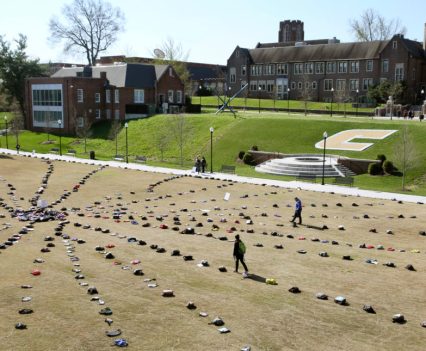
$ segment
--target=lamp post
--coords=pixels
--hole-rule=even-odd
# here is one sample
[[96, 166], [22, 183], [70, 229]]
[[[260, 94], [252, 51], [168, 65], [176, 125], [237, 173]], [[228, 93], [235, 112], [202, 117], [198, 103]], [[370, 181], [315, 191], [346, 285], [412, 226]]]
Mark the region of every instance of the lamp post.
[[259, 86], [258, 89], [258, 113], [260, 113], [260, 98], [261, 86]]
[[290, 88], [287, 88], [287, 103], [288, 107], [287, 105], [288, 115], [289, 113], [289, 100]]
[[199, 101], [200, 107], [200, 112], [201, 110], [201, 91], [202, 87], [203, 86], [199, 85], [199, 92], [198, 90], [199, 96], [199, 100], [200, 102]]
[[423, 105], [424, 101], [424, 97], [425, 91], [423, 88], [421, 91], [422, 100], [421, 102]]
[[125, 135], [126, 141], [126, 163], [128, 163], [128, 123], [126, 122], [124, 126], [125, 126], [125, 131], [126, 131]]
[[210, 165], [210, 173], [213, 173], [213, 136], [214, 128], [212, 127], [210, 127], [210, 142], [211, 146], [210, 144], [211, 157], [210, 162], [211, 160]]
[[5, 124], [5, 129], [6, 145], [6, 149], [8, 149], [8, 120], [7, 116], [4, 116]]
[[359, 89], [356, 89], [356, 116], [358, 116], [358, 112], [359, 98]]
[[326, 131], [323, 134], [323, 161], [322, 178], [322, 183], [320, 184], [324, 185], [325, 167], [325, 158], [326, 142], [328, 135]]
[[332, 117], [333, 113], [333, 104], [334, 92], [334, 88], [331, 88], [331, 102], [330, 113], [330, 117]]
[[[60, 143], [59, 152], [60, 156], [62, 156], [62, 151], [61, 136], [62, 132], [63, 131], [59, 130], [59, 139]], [[58, 125], [58, 128], [61, 129], [62, 121], [63, 120], [59, 120], [57, 121]]]

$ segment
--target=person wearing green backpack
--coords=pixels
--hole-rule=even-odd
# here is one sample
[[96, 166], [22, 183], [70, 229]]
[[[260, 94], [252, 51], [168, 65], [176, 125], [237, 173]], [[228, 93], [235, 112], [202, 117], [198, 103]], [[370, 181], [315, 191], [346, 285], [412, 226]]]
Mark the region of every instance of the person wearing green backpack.
[[246, 249], [245, 245], [238, 234], [235, 237], [234, 248], [233, 255], [235, 262], [235, 271], [233, 272], [238, 272], [239, 263], [240, 261], [246, 271], [242, 274], [245, 276], [249, 275], [248, 274], [248, 269], [246, 264], [244, 260], [244, 255], [246, 251]]

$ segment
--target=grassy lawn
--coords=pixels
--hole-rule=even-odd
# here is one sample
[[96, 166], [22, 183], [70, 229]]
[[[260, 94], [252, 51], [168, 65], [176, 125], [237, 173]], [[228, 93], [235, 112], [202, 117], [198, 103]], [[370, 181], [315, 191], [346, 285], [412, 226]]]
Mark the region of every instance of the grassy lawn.
[[[261, 108], [278, 109], [299, 109], [304, 110], [306, 108], [311, 110], [330, 111], [331, 109], [331, 103], [319, 102], [308, 102], [306, 107], [304, 101], [296, 100], [282, 100], [262, 99], [245, 98], [237, 97], [232, 100], [231, 106], [247, 107], [256, 109], [259, 108], [259, 102]], [[200, 104], [200, 101], [202, 105], [211, 105], [216, 106], [222, 104], [222, 101], [216, 96], [201, 96], [201, 101], [199, 96], [192, 96], [192, 104]], [[352, 103], [347, 103], [333, 102], [333, 113], [356, 112], [356, 107], [352, 107]], [[374, 109], [370, 108], [358, 108], [358, 112], [374, 113]], [[222, 95], [221, 99], [225, 99]]]
[[[238, 151], [246, 151], [256, 144], [261, 151], [288, 153], [321, 153], [321, 150], [315, 149], [314, 144], [321, 140], [323, 132], [327, 131], [329, 135], [348, 129], [400, 129], [407, 124], [419, 156], [416, 167], [408, 173], [408, 181], [412, 194], [426, 195], [426, 186], [422, 180], [426, 172], [426, 150], [423, 146], [426, 124], [401, 120], [386, 121], [363, 118], [353, 118], [306, 116], [282, 113], [253, 113], [247, 112], [238, 114], [235, 119], [230, 113], [217, 114], [205, 113], [198, 115], [185, 115], [184, 119], [186, 131], [181, 133], [183, 137], [183, 161], [181, 165], [180, 152], [180, 144], [175, 140], [177, 115], [161, 115], [129, 122], [128, 139], [129, 161], [133, 162], [137, 154], [147, 156], [150, 165], [191, 169], [195, 156], [204, 155], [210, 164], [210, 127], [214, 127], [213, 140], [213, 169], [217, 171], [224, 164], [236, 166], [237, 174], [253, 177], [261, 177], [277, 179], [293, 179], [276, 176], [270, 176], [257, 173], [254, 168], [238, 162]], [[126, 140], [124, 127], [121, 131], [116, 142], [102, 137], [108, 134], [104, 125], [101, 133], [95, 133], [96, 137], [87, 140], [87, 153], [84, 153], [84, 142], [73, 137], [62, 137], [62, 149], [65, 154], [67, 149], [76, 149], [78, 157], [89, 157], [88, 150], [94, 150], [98, 159], [111, 160], [115, 154], [125, 155]], [[376, 159], [378, 154], [385, 154], [389, 160], [393, 161], [394, 149], [400, 133], [396, 133], [383, 140], [373, 140], [373, 146], [361, 152], [353, 152], [332, 150], [328, 153], [349, 157], [369, 159]], [[49, 135], [54, 144], [44, 144], [47, 139], [47, 134], [24, 131], [20, 134], [19, 141], [23, 150], [47, 153], [53, 147], [59, 147], [59, 136]], [[401, 188], [401, 177], [395, 176], [375, 177], [363, 175], [356, 177], [355, 186], [362, 188], [386, 191], [399, 192]], [[160, 139], [168, 139], [162, 156], [158, 144]], [[9, 145], [15, 145], [14, 139], [9, 139]]]

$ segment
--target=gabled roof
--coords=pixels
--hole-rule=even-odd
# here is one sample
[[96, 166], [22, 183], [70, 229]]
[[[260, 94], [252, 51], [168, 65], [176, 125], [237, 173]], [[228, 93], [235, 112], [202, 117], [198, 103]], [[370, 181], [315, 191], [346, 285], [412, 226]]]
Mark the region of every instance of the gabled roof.
[[[122, 63], [124, 64], [105, 65], [92, 67], [92, 78], [100, 78], [100, 73], [105, 71], [110, 84], [119, 87], [144, 88], [153, 88], [157, 80], [162, 76], [169, 66], [167, 65], [139, 64], [130, 64]], [[78, 73], [83, 73], [83, 67], [71, 67], [69, 68], [62, 68], [51, 77], [76, 77]]]
[[402, 42], [405, 47], [409, 53], [410, 53], [414, 56], [420, 58], [426, 58], [426, 54], [421, 42], [419, 42], [411, 40], [404, 38], [402, 38]]
[[260, 48], [248, 50], [254, 63], [289, 62], [301, 62], [327, 60], [337, 60], [341, 59], [350, 60], [368, 59], [379, 58], [380, 53], [389, 41], [374, 41], [372, 42], [338, 43], [334, 44], [328, 44], [308, 45], [287, 47], [269, 48]]

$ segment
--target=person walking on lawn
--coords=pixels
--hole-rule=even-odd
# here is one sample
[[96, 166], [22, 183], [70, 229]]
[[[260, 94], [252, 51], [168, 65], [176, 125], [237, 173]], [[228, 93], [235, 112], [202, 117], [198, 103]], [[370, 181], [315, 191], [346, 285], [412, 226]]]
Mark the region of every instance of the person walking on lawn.
[[293, 218], [290, 222], [294, 222], [297, 217], [299, 220], [299, 224], [302, 224], [302, 215], [301, 217], [302, 209], [302, 204], [301, 200], [297, 197], [295, 197], [295, 210]]
[[246, 249], [245, 245], [240, 238], [241, 237], [237, 234], [235, 237], [233, 255], [235, 262], [235, 271], [233, 271], [238, 273], [239, 261], [244, 266], [245, 272], [243, 273], [243, 277], [247, 277], [248, 275], [248, 269], [246, 264], [244, 260], [244, 255], [246, 251]]

